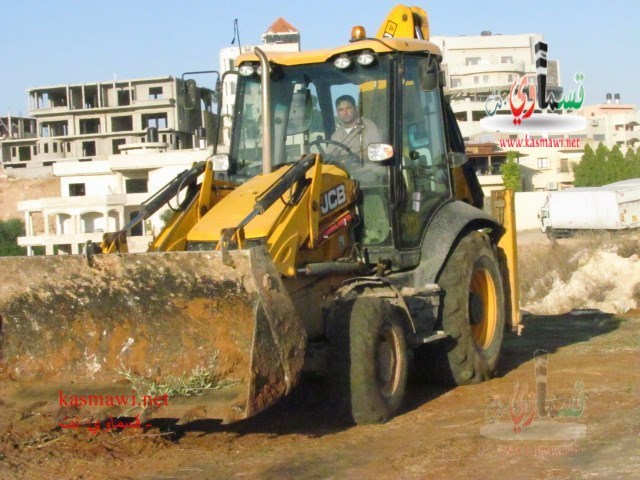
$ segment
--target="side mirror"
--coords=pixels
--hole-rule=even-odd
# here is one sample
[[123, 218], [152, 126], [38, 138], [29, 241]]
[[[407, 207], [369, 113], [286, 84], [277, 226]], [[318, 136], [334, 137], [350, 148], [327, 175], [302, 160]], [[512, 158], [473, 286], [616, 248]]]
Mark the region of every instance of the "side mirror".
[[468, 162], [468, 158], [464, 153], [456, 152], [450, 152], [448, 156], [449, 158], [449, 162], [451, 167], [459, 167], [463, 165]]
[[438, 85], [438, 69], [437, 62], [432, 58], [426, 58], [419, 61], [418, 65], [420, 88], [423, 91], [432, 91], [437, 89]]
[[293, 135], [305, 132], [310, 128], [312, 120], [312, 102], [311, 95], [308, 89], [305, 89], [293, 94], [289, 112], [289, 116], [286, 135]]
[[185, 83], [185, 107], [187, 110], [191, 110], [195, 109], [198, 103], [198, 92], [197, 85], [196, 81], [192, 79], [188, 79]]

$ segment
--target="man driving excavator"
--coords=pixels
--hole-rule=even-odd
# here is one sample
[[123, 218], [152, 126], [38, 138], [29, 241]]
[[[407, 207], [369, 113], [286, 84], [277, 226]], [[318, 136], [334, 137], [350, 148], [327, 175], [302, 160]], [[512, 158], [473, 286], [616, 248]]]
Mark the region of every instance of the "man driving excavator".
[[[331, 140], [342, 144], [349, 148], [351, 155], [347, 158], [356, 159], [368, 159], [367, 150], [368, 145], [372, 143], [383, 143], [383, 137], [376, 125], [370, 120], [360, 116], [355, 100], [351, 95], [342, 95], [336, 99], [335, 105], [341, 124], [337, 126], [336, 130], [332, 135]], [[327, 153], [333, 156], [344, 154], [344, 150], [338, 155], [339, 149], [334, 148]]]

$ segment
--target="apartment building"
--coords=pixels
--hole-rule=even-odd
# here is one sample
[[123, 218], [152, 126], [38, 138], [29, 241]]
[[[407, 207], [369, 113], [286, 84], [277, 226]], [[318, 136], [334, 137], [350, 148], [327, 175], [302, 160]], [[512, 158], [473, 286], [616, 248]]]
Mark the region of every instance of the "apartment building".
[[616, 145], [624, 152], [629, 148], [640, 149], [640, 111], [636, 111], [636, 104], [621, 103], [620, 95], [608, 93], [605, 100], [601, 103], [584, 107], [578, 112], [587, 118], [586, 138], [595, 146], [600, 142], [611, 148]]
[[60, 162], [88, 162], [104, 160], [110, 155], [118, 154], [122, 145], [144, 142], [147, 129], [152, 128], [158, 132], [158, 141], [166, 145], [167, 151], [193, 148], [194, 131], [204, 126], [208, 143], [212, 143], [216, 124], [213, 109], [214, 96], [211, 90], [200, 87], [187, 91], [186, 82], [177, 77], [161, 77], [39, 87], [28, 89], [30, 119], [23, 119], [23, 136], [2, 141], [2, 164], [8, 174], [18, 176], [35, 176], [51, 173], [53, 164]]
[[[572, 184], [573, 180], [570, 164], [582, 155], [582, 150], [571, 146], [563, 149], [529, 147], [527, 140], [535, 140], [561, 137], [557, 135], [548, 136], [536, 133], [530, 136], [489, 131], [482, 127], [480, 120], [487, 116], [486, 107], [490, 97], [508, 98], [510, 87], [517, 78], [527, 77], [527, 83], [536, 83], [536, 68], [535, 45], [545, 39], [541, 34], [500, 35], [485, 31], [478, 35], [451, 37], [432, 37], [432, 41], [440, 47], [443, 53], [446, 82], [445, 93], [450, 97], [451, 105], [459, 124], [466, 143], [469, 160], [474, 166], [486, 194], [503, 187], [499, 166], [505, 162], [508, 150], [518, 150], [524, 189], [529, 191], [561, 188]], [[550, 59], [548, 63], [547, 87], [558, 99], [562, 94], [560, 62]], [[495, 113], [499, 115], [511, 115], [507, 101]], [[533, 113], [543, 113], [538, 109]], [[577, 142], [565, 142], [572, 145]]]
[[[224, 48], [220, 51], [220, 68], [222, 72], [234, 72], [236, 58], [243, 53], [252, 52], [257, 46], [266, 52], [300, 52], [300, 32], [283, 18], [279, 17], [267, 30], [262, 37], [262, 43], [258, 45], [235, 46]], [[235, 103], [237, 80], [236, 74], [227, 75], [223, 83], [222, 102], [222, 112], [223, 126], [222, 141], [223, 145], [229, 145], [232, 123], [233, 108]]]

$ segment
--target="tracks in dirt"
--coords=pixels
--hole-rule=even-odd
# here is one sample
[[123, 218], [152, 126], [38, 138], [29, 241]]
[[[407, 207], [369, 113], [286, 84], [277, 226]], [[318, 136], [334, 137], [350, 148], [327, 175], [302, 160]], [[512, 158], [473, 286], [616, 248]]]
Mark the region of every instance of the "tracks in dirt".
[[[2, 405], [0, 471], [8, 472], [8, 478], [45, 478], [43, 472], [63, 478], [179, 478], [453, 478], [590, 478], [633, 478], [640, 449], [640, 328], [640, 316], [587, 315], [526, 316], [524, 336], [507, 338], [497, 378], [485, 383], [448, 390], [434, 387], [425, 382], [412, 382], [404, 412], [385, 425], [351, 427], [336, 423], [326, 405], [327, 393], [321, 382], [312, 379], [304, 382], [292, 395], [261, 416], [227, 427], [211, 421], [198, 421], [170, 432], [172, 421], [158, 422], [147, 432], [126, 431], [119, 433], [62, 432], [52, 441], [31, 442], [46, 419], [21, 418], [20, 406]], [[548, 352], [546, 399], [549, 405], [570, 406], [579, 398], [578, 381], [584, 385], [584, 408], [573, 416], [536, 417], [517, 433], [513, 413], [536, 408], [537, 392], [533, 353], [541, 348]], [[492, 434], [487, 425], [503, 428], [504, 439]], [[557, 439], [558, 433], [576, 431], [574, 438]], [[31, 439], [27, 428], [20, 431], [20, 424], [32, 423]], [[11, 431], [21, 434], [17, 441]]]

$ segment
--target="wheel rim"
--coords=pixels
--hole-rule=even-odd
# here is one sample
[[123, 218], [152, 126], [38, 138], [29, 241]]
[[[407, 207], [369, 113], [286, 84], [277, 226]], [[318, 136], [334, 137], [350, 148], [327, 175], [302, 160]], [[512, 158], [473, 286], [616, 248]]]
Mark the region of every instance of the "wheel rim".
[[379, 389], [382, 395], [386, 399], [390, 399], [397, 388], [399, 382], [398, 367], [399, 362], [398, 353], [400, 347], [396, 333], [390, 325], [385, 325], [379, 333], [376, 348], [376, 375]]
[[495, 334], [498, 318], [497, 299], [496, 288], [492, 277], [487, 269], [480, 267], [475, 270], [471, 279], [469, 295], [469, 315], [472, 335], [477, 348], [481, 350], [488, 348], [491, 344]]

